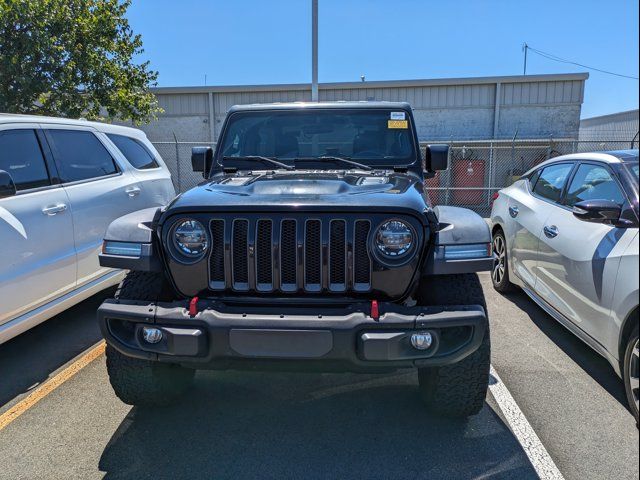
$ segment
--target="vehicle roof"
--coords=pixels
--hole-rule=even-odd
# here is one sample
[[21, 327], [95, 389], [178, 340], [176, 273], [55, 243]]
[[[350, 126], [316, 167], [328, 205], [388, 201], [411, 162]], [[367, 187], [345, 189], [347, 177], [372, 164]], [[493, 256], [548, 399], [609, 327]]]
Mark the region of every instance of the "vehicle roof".
[[386, 109], [411, 110], [409, 103], [405, 102], [369, 101], [337, 101], [335, 102], [291, 102], [258, 104], [234, 105], [229, 109], [229, 113], [240, 111], [257, 111], [280, 110], [303, 109]]
[[565, 161], [588, 160], [595, 160], [610, 164], [618, 164], [638, 159], [639, 149], [629, 149], [627, 150], [604, 151], [598, 152], [589, 152], [570, 154], [560, 156], [547, 160], [532, 168], [527, 173], [546, 165]]
[[636, 161], [639, 154], [639, 149], [627, 149], [625, 150], [618, 150], [606, 152], [609, 154], [618, 157], [622, 161]]
[[106, 133], [110, 133], [121, 134], [134, 137], [145, 137], [144, 132], [135, 128], [80, 119], [73, 119], [58, 117], [0, 113], [0, 125], [22, 123], [33, 123], [55, 125], [63, 125], [89, 127], [93, 128], [98, 131]]

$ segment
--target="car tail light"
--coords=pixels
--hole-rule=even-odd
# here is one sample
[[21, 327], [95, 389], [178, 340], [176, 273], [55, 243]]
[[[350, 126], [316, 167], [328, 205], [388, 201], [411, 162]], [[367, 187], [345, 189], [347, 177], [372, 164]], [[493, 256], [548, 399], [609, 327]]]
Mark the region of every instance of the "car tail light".
[[499, 197], [499, 192], [496, 192], [492, 195], [490, 205], [492, 209], [493, 207], [493, 205], [496, 199], [497, 200]]

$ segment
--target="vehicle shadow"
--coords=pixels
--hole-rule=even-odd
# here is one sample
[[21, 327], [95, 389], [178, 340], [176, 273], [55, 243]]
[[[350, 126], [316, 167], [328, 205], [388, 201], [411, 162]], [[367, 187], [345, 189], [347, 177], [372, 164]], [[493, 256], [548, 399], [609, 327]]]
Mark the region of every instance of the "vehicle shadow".
[[623, 384], [608, 361], [583, 342], [549, 315], [521, 290], [502, 296], [524, 312], [538, 328], [581, 368], [599, 384], [625, 408], [629, 408]]
[[113, 297], [115, 287], [101, 292], [57, 315], [0, 346], [0, 408], [18, 396], [27, 392], [34, 387], [48, 379], [50, 374], [99, 341], [102, 337], [96, 319], [96, 311], [104, 299]]
[[465, 423], [429, 416], [418, 398], [416, 374], [370, 375], [237, 372], [199, 372], [194, 387], [179, 406], [161, 409], [133, 408], [113, 435], [101, 456], [99, 467], [107, 479], [260, 478], [444, 478], [448, 479], [497, 478], [527, 479], [537, 477], [526, 456], [507, 426], [487, 403], [479, 415]]

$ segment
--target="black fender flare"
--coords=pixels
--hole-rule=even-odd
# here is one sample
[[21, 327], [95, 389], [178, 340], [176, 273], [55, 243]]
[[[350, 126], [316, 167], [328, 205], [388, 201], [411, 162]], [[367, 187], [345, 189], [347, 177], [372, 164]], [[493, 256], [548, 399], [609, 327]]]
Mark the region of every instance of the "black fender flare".
[[[438, 219], [438, 229], [435, 235], [435, 243], [432, 255], [427, 259], [423, 273], [425, 275], [435, 275], [469, 273], [491, 270], [494, 260], [491, 248], [492, 237], [490, 228], [486, 220], [472, 210], [453, 206], [436, 206], [433, 211]], [[486, 245], [486, 255], [467, 259], [456, 259], [446, 258], [445, 251], [447, 246], [463, 246], [466, 245]]]
[[[99, 255], [99, 264], [104, 267], [142, 271], [152, 271], [157, 272], [162, 271], [162, 262], [154, 244], [154, 234], [157, 221], [161, 213], [161, 209], [157, 207], [152, 207], [133, 212], [118, 218], [109, 225], [104, 237], [103, 251]], [[140, 255], [131, 256], [108, 253], [105, 248], [115, 242], [121, 244], [140, 245]]]

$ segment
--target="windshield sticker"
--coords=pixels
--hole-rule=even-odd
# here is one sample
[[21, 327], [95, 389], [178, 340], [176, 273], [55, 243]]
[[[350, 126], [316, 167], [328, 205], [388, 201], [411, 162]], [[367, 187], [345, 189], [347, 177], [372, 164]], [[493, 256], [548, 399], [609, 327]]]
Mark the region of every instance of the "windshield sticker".
[[388, 123], [388, 129], [407, 129], [408, 127], [408, 121], [406, 120], [389, 120]]
[[405, 120], [405, 112], [391, 112], [390, 115], [390, 119], [393, 120]]

